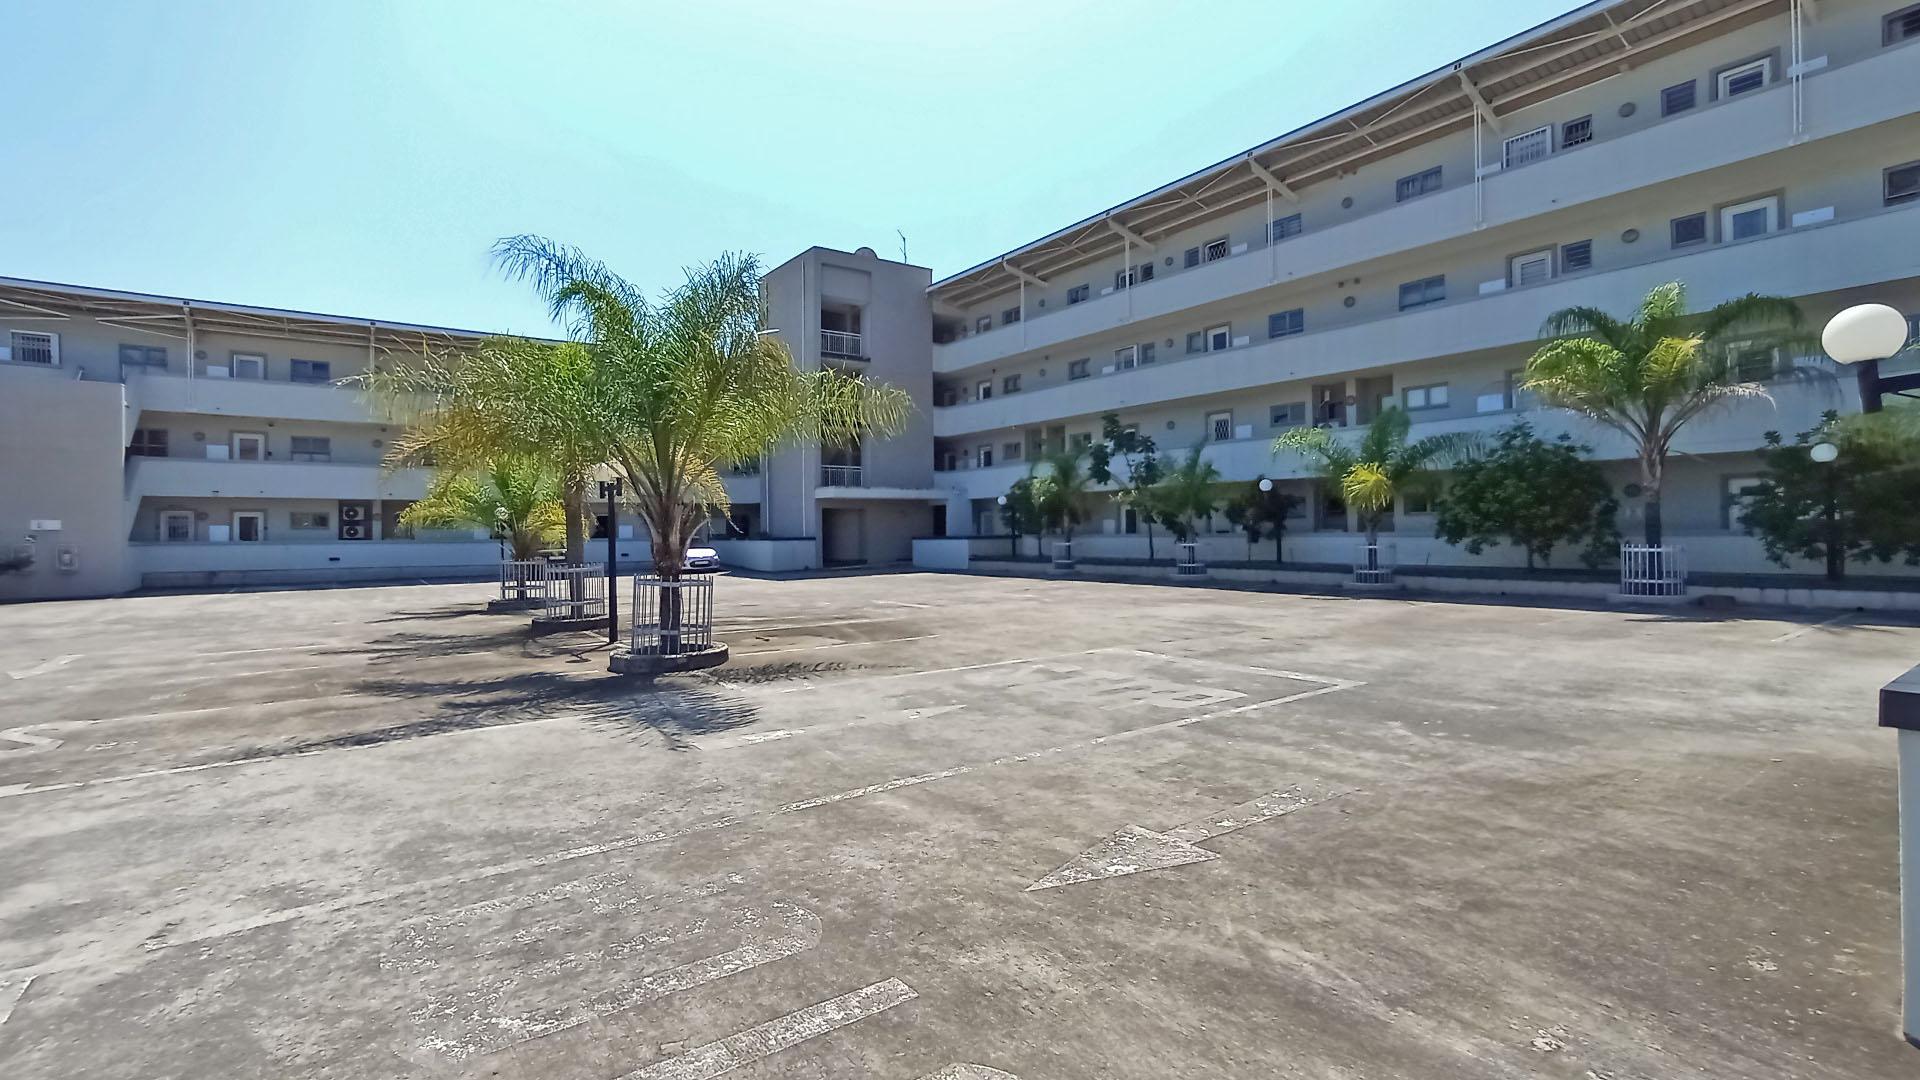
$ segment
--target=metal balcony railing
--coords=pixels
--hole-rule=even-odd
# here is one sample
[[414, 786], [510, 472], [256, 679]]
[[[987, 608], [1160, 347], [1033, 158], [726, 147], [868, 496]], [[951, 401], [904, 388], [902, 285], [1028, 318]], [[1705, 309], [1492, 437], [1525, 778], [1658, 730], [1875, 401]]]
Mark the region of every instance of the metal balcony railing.
[[821, 469], [821, 485], [839, 487], [863, 487], [863, 467], [858, 465], [823, 465]]
[[865, 358], [862, 348], [862, 336], [858, 334], [822, 329], [820, 333], [820, 350], [823, 356], [859, 359]]

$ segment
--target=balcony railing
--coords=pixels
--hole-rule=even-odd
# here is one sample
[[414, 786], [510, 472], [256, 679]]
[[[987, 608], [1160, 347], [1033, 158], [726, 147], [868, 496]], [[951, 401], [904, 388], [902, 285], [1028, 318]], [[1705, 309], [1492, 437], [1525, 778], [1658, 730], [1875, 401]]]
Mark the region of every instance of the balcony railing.
[[822, 355], [837, 358], [865, 359], [862, 347], [862, 334], [822, 329], [820, 333], [820, 350]]
[[859, 465], [822, 465], [821, 470], [821, 485], [832, 487], [863, 487], [863, 467]]

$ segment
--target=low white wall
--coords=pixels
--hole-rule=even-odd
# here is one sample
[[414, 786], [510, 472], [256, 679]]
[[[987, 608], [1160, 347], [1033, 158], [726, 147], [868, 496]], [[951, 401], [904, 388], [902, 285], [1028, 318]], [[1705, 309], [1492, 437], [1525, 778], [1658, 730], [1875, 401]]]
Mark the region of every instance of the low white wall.
[[913, 565], [918, 568], [940, 570], [966, 570], [970, 563], [972, 542], [968, 537], [954, 538], [918, 538], [913, 541]]
[[399, 578], [491, 576], [497, 572], [499, 549], [494, 541], [395, 541], [272, 543], [162, 543], [129, 545], [132, 560], [145, 587], [192, 587], [222, 585], [362, 581]]
[[816, 557], [816, 541], [811, 538], [767, 539], [717, 540], [709, 542], [723, 564], [763, 572], [783, 572], [816, 569], [818, 565]]

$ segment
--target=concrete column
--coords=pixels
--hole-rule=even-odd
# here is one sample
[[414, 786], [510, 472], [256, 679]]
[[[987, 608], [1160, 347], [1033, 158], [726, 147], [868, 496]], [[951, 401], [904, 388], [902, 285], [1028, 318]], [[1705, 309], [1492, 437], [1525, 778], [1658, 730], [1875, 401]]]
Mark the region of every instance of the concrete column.
[[1881, 689], [1879, 725], [1897, 730], [1899, 776], [1900, 868], [1902, 947], [1904, 975], [1903, 1032], [1909, 1042], [1920, 1049], [1920, 667], [1914, 668]]

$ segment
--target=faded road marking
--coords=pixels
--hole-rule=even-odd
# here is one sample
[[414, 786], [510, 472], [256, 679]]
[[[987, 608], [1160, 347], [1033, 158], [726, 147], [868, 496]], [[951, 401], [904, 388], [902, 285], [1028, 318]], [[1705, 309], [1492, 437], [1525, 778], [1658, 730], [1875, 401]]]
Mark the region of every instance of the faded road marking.
[[1770, 643], [1777, 644], [1790, 641], [1819, 629], [1834, 625], [1853, 618], [1855, 612], [1844, 612], [1817, 623], [1805, 625], [1772, 639]]
[[948, 714], [966, 708], [964, 704], [949, 704], [904, 710], [896, 715], [870, 716], [804, 728], [778, 729], [732, 736], [699, 737], [691, 740], [691, 744], [698, 749], [712, 751], [760, 744], [818, 732], [835, 731], [880, 724], [920, 720]]
[[919, 635], [915, 636], [869, 641], [855, 641], [777, 649], [733, 652], [734, 657], [741, 658], [796, 652], [898, 643], [933, 639], [938, 635]]
[[4, 1025], [11, 1017], [18, 1003], [22, 999], [34, 980], [35, 976], [28, 975], [6, 983], [0, 983], [0, 1025]]
[[969, 1063], [956, 1063], [944, 1067], [936, 1072], [923, 1076], [918, 1080], [1019, 1080], [1019, 1078], [1000, 1070]]
[[1340, 797], [1351, 792], [1311, 796], [1292, 788], [1271, 793], [1221, 813], [1209, 815], [1163, 833], [1129, 824], [1026, 887], [1027, 893], [1071, 884], [1111, 878], [1218, 859], [1220, 854], [1197, 846], [1201, 842]]
[[803, 1009], [625, 1075], [621, 1080], [709, 1080], [915, 999], [918, 993], [898, 978], [891, 978]]
[[[54, 749], [63, 744], [63, 740], [46, 736], [33, 734], [31, 729], [52, 726], [45, 724], [35, 724], [22, 726], [0, 731], [0, 756], [40, 752]], [[19, 745], [11, 747], [3, 747], [8, 741]]]
[[68, 654], [45, 661], [33, 667], [8, 673], [13, 680], [19, 680], [55, 671], [81, 658], [81, 654]]

